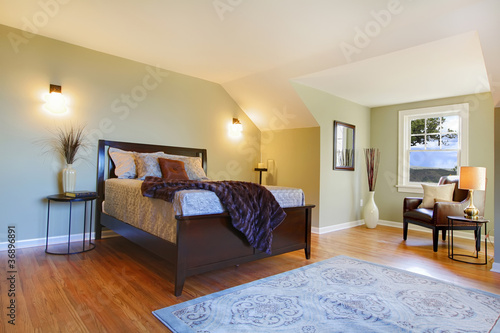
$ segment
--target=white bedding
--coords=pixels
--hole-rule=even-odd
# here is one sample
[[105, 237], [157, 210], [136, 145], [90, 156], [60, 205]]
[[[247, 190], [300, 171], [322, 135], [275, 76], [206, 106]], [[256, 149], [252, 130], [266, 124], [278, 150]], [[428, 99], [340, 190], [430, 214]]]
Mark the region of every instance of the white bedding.
[[[118, 219], [157, 236], [175, 243], [176, 239], [176, 222], [175, 215], [181, 215], [188, 216], [223, 213], [225, 209], [214, 192], [203, 190], [185, 190], [176, 192], [173, 204], [160, 199], [153, 199], [142, 196], [141, 189], [142, 180], [134, 179], [122, 179], [112, 178], [105, 181], [105, 190], [106, 196], [103, 205], [104, 212]], [[305, 198], [302, 189], [274, 186], [266, 186], [283, 208], [301, 206], [305, 205]]]

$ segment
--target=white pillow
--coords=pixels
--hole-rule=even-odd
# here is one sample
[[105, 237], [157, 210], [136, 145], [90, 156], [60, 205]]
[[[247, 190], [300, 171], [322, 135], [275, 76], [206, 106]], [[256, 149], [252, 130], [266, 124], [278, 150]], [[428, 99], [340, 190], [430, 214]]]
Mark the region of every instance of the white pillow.
[[108, 152], [115, 166], [115, 173], [118, 178], [124, 179], [137, 178], [136, 165], [135, 160], [133, 152], [121, 150], [116, 148], [110, 147]]
[[449, 202], [453, 200], [453, 195], [456, 184], [452, 184], [438, 185], [431, 185], [421, 184], [424, 191], [423, 201], [418, 208], [426, 208], [433, 209], [435, 202], [440, 201], [444, 201]]

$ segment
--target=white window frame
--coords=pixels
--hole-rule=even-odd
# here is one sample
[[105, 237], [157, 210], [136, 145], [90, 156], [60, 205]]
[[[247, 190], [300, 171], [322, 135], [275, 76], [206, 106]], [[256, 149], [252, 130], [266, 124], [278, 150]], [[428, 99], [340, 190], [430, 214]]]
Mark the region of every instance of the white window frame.
[[469, 117], [469, 103], [458, 104], [423, 108], [399, 111], [399, 121], [398, 162], [398, 184], [396, 185], [398, 192], [423, 193], [421, 183], [413, 182], [409, 181], [410, 138], [411, 122], [412, 119], [460, 115], [459, 137], [458, 168], [468, 165], [468, 155], [469, 127], [468, 123]]

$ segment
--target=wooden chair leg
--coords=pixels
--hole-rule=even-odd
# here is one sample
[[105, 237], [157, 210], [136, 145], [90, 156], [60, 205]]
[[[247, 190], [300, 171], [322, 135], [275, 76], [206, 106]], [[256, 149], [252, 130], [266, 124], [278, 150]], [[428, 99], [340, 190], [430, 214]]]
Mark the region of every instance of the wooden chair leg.
[[442, 229], [442, 240], [445, 241], [446, 239], [446, 235], [447, 229]]
[[437, 228], [433, 228], [432, 230], [433, 240], [433, 251], [436, 252], [437, 252], [438, 245], [439, 231]]
[[408, 230], [408, 222], [405, 222], [404, 220], [403, 225], [403, 240], [407, 240]]

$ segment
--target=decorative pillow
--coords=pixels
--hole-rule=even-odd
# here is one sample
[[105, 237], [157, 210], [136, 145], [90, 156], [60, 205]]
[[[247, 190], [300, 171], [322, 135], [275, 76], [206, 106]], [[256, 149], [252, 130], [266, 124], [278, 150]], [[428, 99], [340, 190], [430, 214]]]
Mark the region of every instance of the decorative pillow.
[[134, 152], [126, 151], [111, 147], [110, 147], [108, 152], [115, 166], [115, 173], [117, 177], [122, 179], [135, 178], [137, 177], [136, 166]]
[[181, 180], [190, 180], [185, 170], [184, 163], [183, 161], [180, 161], [162, 158], [158, 158], [159, 163], [162, 175], [162, 178], [168, 179]]
[[162, 177], [161, 170], [158, 161], [158, 153], [135, 153], [136, 160], [137, 178], [143, 180], [147, 176]]
[[441, 202], [452, 202], [454, 201], [450, 201], [436, 198], [434, 199], [434, 203]]
[[430, 185], [422, 184], [424, 194], [422, 203], [420, 204], [418, 208], [426, 208], [433, 209], [435, 201], [452, 201], [453, 197], [453, 193], [455, 188], [455, 184], [437, 185]]
[[191, 157], [178, 155], [174, 155], [162, 153], [158, 156], [160, 157], [168, 159], [180, 161], [184, 162], [184, 167], [187, 174], [190, 180], [207, 180], [209, 179], [206, 175], [204, 170], [202, 166], [202, 162], [201, 157]]

